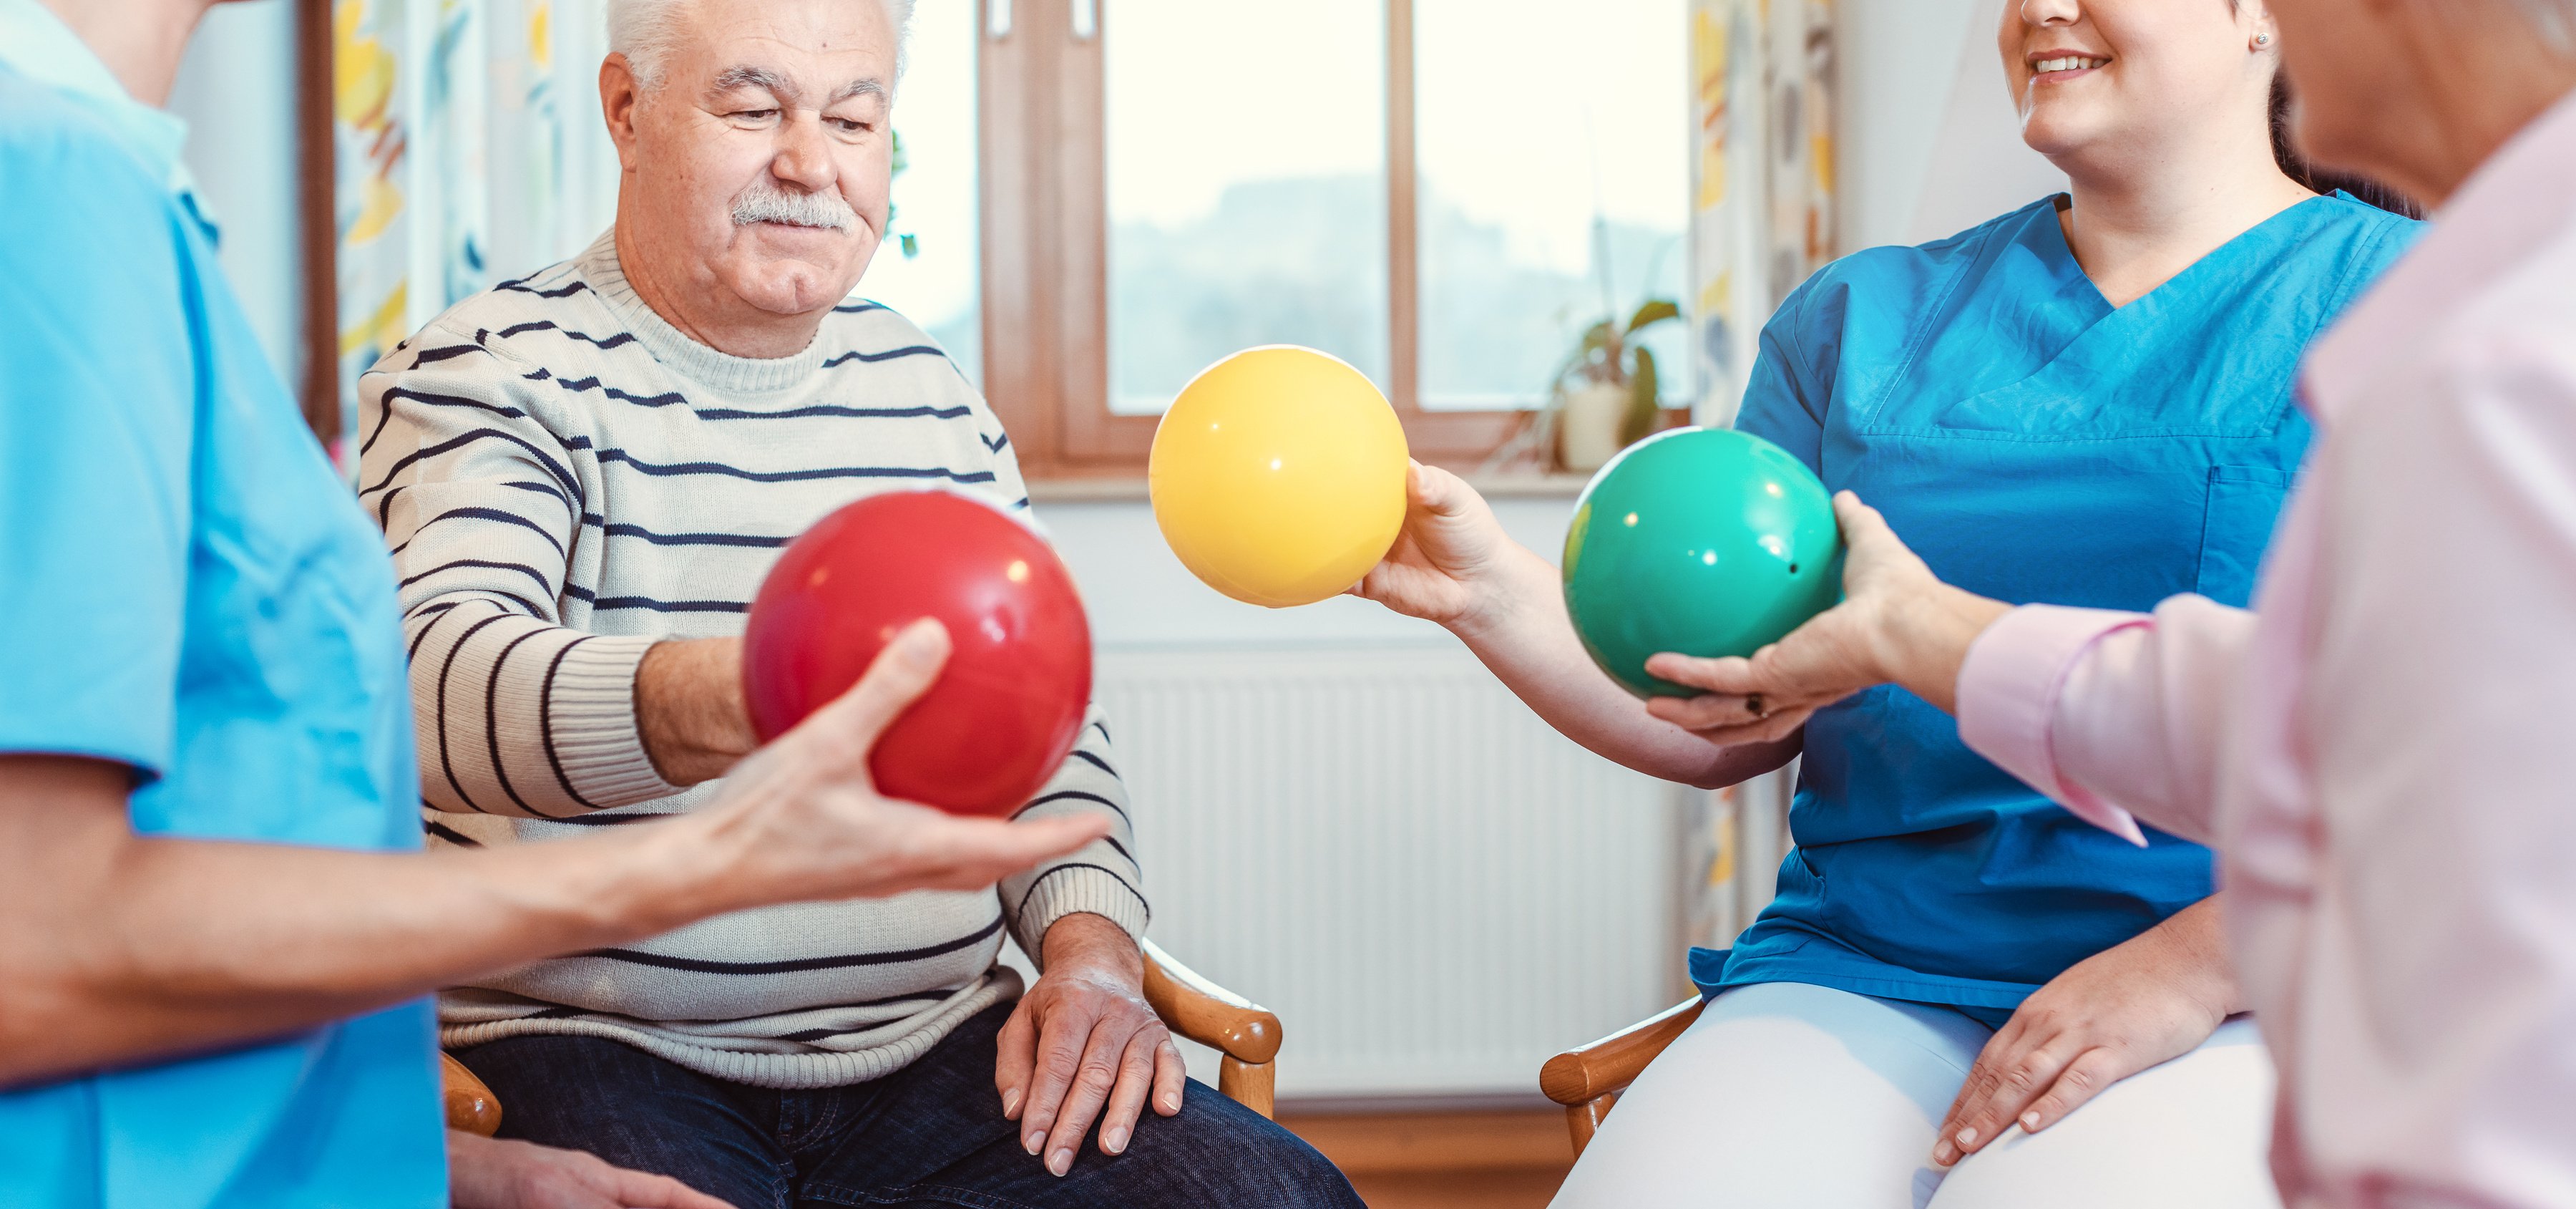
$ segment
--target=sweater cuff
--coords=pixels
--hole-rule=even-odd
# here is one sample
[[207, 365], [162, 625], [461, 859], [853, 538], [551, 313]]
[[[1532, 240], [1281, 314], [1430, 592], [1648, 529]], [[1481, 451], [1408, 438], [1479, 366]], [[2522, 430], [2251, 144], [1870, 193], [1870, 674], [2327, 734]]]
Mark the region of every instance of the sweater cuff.
[[1956, 700], [1959, 735], [1969, 748], [2055, 800], [2079, 818], [2143, 847], [2146, 839], [2132, 815], [2062, 775], [2053, 746], [2054, 718], [2069, 675], [2105, 636], [2150, 622], [2139, 614], [2050, 606], [2023, 606], [1999, 618], [1974, 640], [1957, 678]]
[[1043, 872], [1014, 917], [1012, 935], [1032, 961], [1043, 965], [1043, 940], [1052, 925], [1069, 914], [1090, 913], [1106, 917], [1138, 941], [1145, 937], [1149, 916], [1147, 905], [1138, 892], [1108, 870], [1082, 866], [1061, 866]]
[[678, 794], [684, 790], [663, 780], [652, 764], [636, 718], [635, 682], [641, 660], [658, 640], [650, 637], [594, 636], [571, 645], [549, 674], [545, 695], [545, 742], [578, 800], [594, 809], [607, 809]]

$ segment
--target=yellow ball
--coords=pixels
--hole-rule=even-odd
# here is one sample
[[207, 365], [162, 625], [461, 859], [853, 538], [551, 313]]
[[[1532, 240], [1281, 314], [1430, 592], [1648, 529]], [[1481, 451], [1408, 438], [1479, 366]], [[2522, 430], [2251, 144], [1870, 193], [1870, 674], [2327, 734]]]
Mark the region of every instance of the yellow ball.
[[1401, 424], [1385, 397], [1363, 373], [1331, 355], [1295, 346], [1267, 346], [1231, 355], [1201, 372], [1182, 390], [1159, 424], [1149, 458], [1149, 488], [1155, 517], [1168, 544], [1189, 569], [1212, 587], [1238, 600], [1275, 608], [1313, 603], [1346, 590], [1381, 559], [1396, 539], [1405, 515], [1408, 450]]

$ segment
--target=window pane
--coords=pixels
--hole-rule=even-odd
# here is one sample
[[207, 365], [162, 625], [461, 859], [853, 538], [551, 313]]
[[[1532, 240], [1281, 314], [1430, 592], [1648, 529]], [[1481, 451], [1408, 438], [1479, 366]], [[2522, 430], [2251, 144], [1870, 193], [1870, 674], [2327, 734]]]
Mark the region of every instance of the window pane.
[[[1415, 26], [1421, 287], [1421, 393], [1425, 408], [1529, 408], [1543, 401], [1551, 376], [1590, 325], [1613, 313], [1623, 321], [1647, 297], [1683, 301], [1689, 128], [1685, 0], [1599, 0], [1572, 7], [1557, 0], [1417, 0]], [[1666, 323], [1649, 337], [1668, 401], [1690, 398], [1682, 324]]]
[[[916, 7], [904, 74], [897, 87], [893, 118], [904, 159], [892, 186], [893, 213], [888, 236], [862, 279], [858, 292], [909, 317], [946, 347], [970, 380], [980, 384], [980, 290], [976, 6], [963, 0], [947, 0]], [[915, 253], [907, 257], [900, 238], [911, 235]]]
[[1111, 409], [1122, 414], [1158, 414], [1194, 373], [1227, 353], [1266, 342], [1307, 344], [1340, 356], [1386, 386], [1387, 348], [1384, 137], [1384, 12], [1379, 0], [1305, 0], [1292, 4], [1162, 0], [1119, 0], [1104, 7]]

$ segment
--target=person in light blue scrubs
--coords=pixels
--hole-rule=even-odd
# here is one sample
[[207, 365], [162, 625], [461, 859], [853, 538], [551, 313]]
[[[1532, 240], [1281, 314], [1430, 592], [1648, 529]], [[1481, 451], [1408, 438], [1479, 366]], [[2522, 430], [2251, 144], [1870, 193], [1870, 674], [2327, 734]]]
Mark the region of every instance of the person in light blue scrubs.
[[[1543, 562], [1511, 544], [1464, 483], [1417, 469], [1407, 536], [1358, 593], [1449, 626], [1550, 723], [1604, 755], [1674, 781], [1723, 786], [1804, 756], [1777, 897], [1730, 948], [1689, 955], [1707, 1006], [1620, 1099], [1557, 1196], [1558, 1206], [1922, 1206], [1951, 1209], [2113, 1204], [2275, 1207], [2264, 1156], [2272, 1074], [2227, 963], [2211, 852], [2166, 835], [2136, 848], [2076, 818], [1963, 746], [1949, 714], [1888, 686], [1806, 716], [1762, 720], [1776, 742], [1721, 747], [1695, 731], [1745, 732], [1748, 704], [1730, 699], [1628, 701], [1586, 665]], [[1867, 250], [1827, 266], [1788, 298], [1764, 331], [1737, 422], [1881, 510], [1943, 580], [2001, 600], [2139, 610], [2187, 591], [2242, 606], [2312, 432], [2294, 400], [2302, 350], [2414, 242], [2418, 223], [2332, 187], [2289, 152], [2273, 25], [2257, 0], [2023, 0], [2003, 13], [1998, 41], [2028, 142], [2067, 171], [2073, 188], [1938, 243]]]
[[146, 0], [0, 0], [0, 1207], [35, 1209], [725, 1209], [674, 1180], [614, 1168], [587, 1154], [443, 1130], [430, 989], [543, 957], [640, 940], [713, 915], [776, 904], [980, 887], [1095, 840], [1105, 822], [967, 820], [876, 796], [858, 754], [936, 676], [947, 645], [934, 626], [913, 626], [850, 693], [771, 745], [720, 802], [686, 818], [527, 849], [423, 855], [403, 635], [386, 548], [269, 367], [218, 268], [213, 229], [178, 160], [184, 127], [136, 98], [166, 96], [197, 7]]
[[[31, 0], [0, 0], [0, 356], [0, 684], [0, 752], [71, 754], [131, 769], [130, 819], [140, 834], [390, 850], [420, 847], [404, 654], [382, 548], [285, 396], [217, 267], [211, 227], [177, 159], [185, 131], [174, 117], [131, 100], [87, 47]], [[199, 1058], [0, 1092], [0, 1202], [13, 1206], [443, 1205], [446, 1180], [429, 1005], [417, 1000], [263, 1044]]]

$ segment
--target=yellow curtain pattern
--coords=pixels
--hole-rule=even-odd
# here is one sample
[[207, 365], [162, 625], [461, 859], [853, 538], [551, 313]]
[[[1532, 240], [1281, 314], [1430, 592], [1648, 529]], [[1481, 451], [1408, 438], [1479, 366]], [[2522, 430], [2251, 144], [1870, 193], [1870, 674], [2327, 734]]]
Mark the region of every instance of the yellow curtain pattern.
[[[344, 415], [354, 409], [356, 376], [445, 308], [481, 289], [573, 254], [606, 227], [614, 205], [615, 159], [600, 128], [591, 78], [604, 37], [602, 0], [334, 0], [332, 28], [338, 355]], [[355, 460], [354, 444], [335, 451], [345, 463]]]
[[[1761, 328], [1788, 294], [1836, 254], [1833, 106], [1835, 92], [1832, 0], [1692, 0], [1688, 14], [1694, 114], [1691, 321], [1704, 391], [1696, 409], [1698, 423], [1731, 424], [1753, 363]], [[1735, 788], [1698, 796], [1687, 825], [1684, 932], [1691, 944], [1724, 948], [1769, 900], [1788, 841], [1785, 818], [1793, 767]]]

